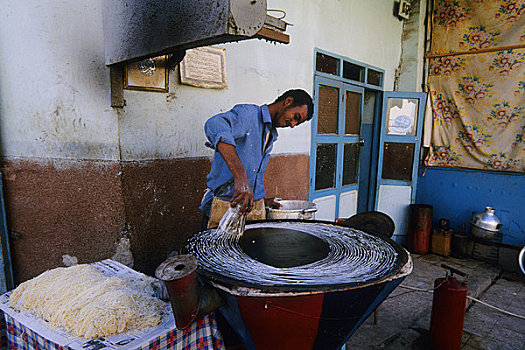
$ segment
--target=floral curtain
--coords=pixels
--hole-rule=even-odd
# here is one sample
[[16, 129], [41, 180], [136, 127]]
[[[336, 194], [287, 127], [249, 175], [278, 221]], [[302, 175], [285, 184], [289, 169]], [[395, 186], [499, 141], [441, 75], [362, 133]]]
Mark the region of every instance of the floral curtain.
[[434, 0], [432, 11], [431, 51], [429, 55], [429, 72], [428, 81], [432, 122], [431, 144], [426, 164], [430, 166], [455, 167], [501, 171], [525, 172], [525, 0]]

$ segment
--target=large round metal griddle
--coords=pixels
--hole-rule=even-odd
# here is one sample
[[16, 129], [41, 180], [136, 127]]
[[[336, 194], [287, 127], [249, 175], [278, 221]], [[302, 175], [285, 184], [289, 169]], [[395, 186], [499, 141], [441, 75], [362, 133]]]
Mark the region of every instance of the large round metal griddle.
[[246, 225], [245, 233], [239, 237], [234, 237], [214, 229], [200, 232], [193, 236], [186, 244], [186, 250], [197, 257], [199, 264], [198, 270], [199, 274], [214, 285], [240, 295], [256, 291], [261, 292], [276, 293], [299, 292], [314, 293], [355, 288], [401, 277], [410, 273], [412, 268], [410, 256], [399, 244], [388, 238], [364, 232], [353, 228], [336, 225], [331, 222], [294, 220], [274, 220], [255, 222]]

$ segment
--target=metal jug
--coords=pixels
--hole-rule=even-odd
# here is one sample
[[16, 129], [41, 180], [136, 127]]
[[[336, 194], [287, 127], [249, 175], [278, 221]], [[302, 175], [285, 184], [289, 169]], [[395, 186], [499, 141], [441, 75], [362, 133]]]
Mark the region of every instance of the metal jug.
[[499, 231], [502, 225], [499, 219], [494, 213], [495, 209], [491, 207], [486, 207], [484, 212], [474, 215], [471, 220], [471, 234], [478, 238], [485, 239], [489, 240], [494, 238]]

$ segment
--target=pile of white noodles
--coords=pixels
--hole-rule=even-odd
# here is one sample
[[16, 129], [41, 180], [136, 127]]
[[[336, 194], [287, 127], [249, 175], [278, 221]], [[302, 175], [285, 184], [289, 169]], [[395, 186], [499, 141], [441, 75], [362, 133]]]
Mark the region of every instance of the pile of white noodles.
[[110, 277], [105, 275], [92, 266], [83, 264], [64, 268], [58, 268], [47, 271], [36, 277], [21, 284], [15, 289], [10, 297], [10, 307], [30, 312], [50, 323], [53, 328], [64, 328], [73, 335], [89, 339], [123, 333], [131, 329], [142, 329], [156, 326], [160, 324], [163, 314], [169, 313], [169, 304], [162, 301], [150, 295], [145, 294], [146, 286], [151, 283], [152, 278], [142, 275], [143, 285], [137, 282], [129, 283], [118, 277]]

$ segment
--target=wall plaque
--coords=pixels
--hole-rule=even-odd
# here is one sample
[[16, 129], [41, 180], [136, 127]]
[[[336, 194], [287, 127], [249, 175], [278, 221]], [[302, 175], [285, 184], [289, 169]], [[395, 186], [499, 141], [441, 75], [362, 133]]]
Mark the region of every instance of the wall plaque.
[[168, 92], [168, 71], [166, 67], [167, 59], [167, 55], [146, 59], [136, 62], [130, 63], [126, 65], [124, 87], [125, 89], [151, 91]]
[[184, 58], [180, 64], [180, 69], [181, 83], [188, 85], [205, 88], [213, 88], [222, 89], [227, 88], [225, 54], [225, 49], [212, 47], [201, 47], [190, 50], [187, 50]]

